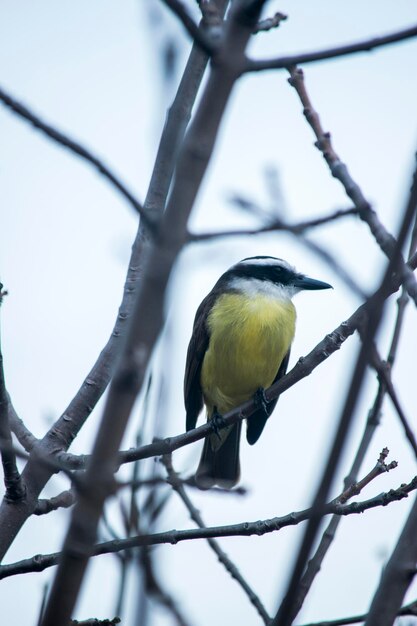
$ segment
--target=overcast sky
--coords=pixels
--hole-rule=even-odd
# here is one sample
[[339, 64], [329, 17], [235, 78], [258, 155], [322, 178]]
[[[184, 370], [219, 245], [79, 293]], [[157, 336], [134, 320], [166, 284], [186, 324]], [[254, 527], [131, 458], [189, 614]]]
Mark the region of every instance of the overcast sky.
[[[120, 300], [127, 263], [137, 224], [135, 215], [117, 193], [94, 171], [0, 106], [0, 163], [1, 217], [0, 278], [10, 293], [2, 309], [2, 338], [7, 384], [17, 412], [38, 437], [69, 403], [110, 334]], [[162, 126], [191, 43], [157, 0], [0, 1], [0, 85], [49, 122], [100, 155], [143, 201]], [[264, 205], [269, 202], [266, 171], [278, 172], [282, 198], [278, 204], [292, 222], [351, 206], [338, 182], [331, 178], [285, 72], [270, 72], [243, 78], [232, 95], [212, 161], [193, 212], [190, 227], [197, 231], [257, 225], [257, 217], [240, 213], [229, 201], [236, 192]], [[409, 185], [417, 143], [417, 41], [412, 40], [382, 50], [305, 67], [307, 86], [326, 130], [331, 131], [335, 147], [388, 229], [395, 234]], [[192, 494], [207, 524], [214, 525], [267, 518], [309, 506], [348, 386], [359, 343], [354, 337], [316, 371], [284, 395], [259, 444], [252, 448], [242, 442], [242, 484], [250, 490], [247, 498]], [[301, 271], [333, 284], [334, 291], [299, 294], [296, 300], [298, 321], [290, 368], [361, 303], [333, 271], [289, 235], [273, 235], [227, 239], [188, 247], [180, 259], [170, 285], [167, 313], [168, 325], [155, 366], [155, 381], [164, 377], [166, 402], [157, 419], [157, 434], [177, 434], [184, 430], [182, 383], [186, 349], [196, 308], [222, 272], [244, 256], [269, 254], [287, 259]], [[398, 536], [411, 502], [404, 501], [342, 521], [337, 540], [304, 608], [301, 621], [328, 619], [366, 611], [383, 565]], [[278, 30], [256, 36], [250, 53], [258, 57], [312, 50], [393, 31], [415, 23], [415, 4], [412, 0], [352, 2], [269, 2], [267, 14], [281, 9], [290, 17]], [[203, 542], [188, 542], [156, 549], [161, 576], [195, 626], [236, 623], [248, 625], [260, 623], [255, 611]], [[221, 542], [273, 614], [282, 595], [302, 527], [258, 538], [233, 538]], [[362, 222], [351, 218], [316, 232], [314, 238], [329, 249], [367, 291], [377, 286], [385, 266], [385, 259]], [[409, 481], [416, 474], [415, 462], [388, 401], [384, 405], [383, 422], [370, 449], [363, 472], [372, 468], [382, 447], [388, 445], [400, 467], [374, 483], [362, 494], [366, 498]], [[17, 624], [35, 624], [43, 585], [51, 580], [53, 569], [42, 573], [7, 579], [0, 584], [2, 615]], [[114, 556], [96, 558], [90, 570], [75, 617], [113, 617], [118, 572]], [[61, 511], [28, 522], [6, 557], [6, 563], [60, 548], [69, 517]], [[413, 307], [409, 308], [393, 377], [409, 420], [415, 418], [414, 388], [417, 329]], [[375, 378], [370, 372], [338, 478], [346, 475], [376, 390]], [[172, 37], [178, 46], [178, 71], [165, 83], [161, 71], [161, 51]], [[185, 509], [173, 498], [160, 529], [192, 527]], [[72, 448], [74, 452], [89, 452], [100, 415], [100, 404]], [[199, 445], [173, 455], [177, 468], [190, 473], [196, 466]], [[395, 315], [395, 298], [391, 298], [378, 343], [384, 355]], [[132, 625], [137, 588], [132, 580], [125, 622]], [[56, 478], [47, 487], [46, 496], [54, 495], [68, 483]], [[154, 625], [170, 624], [162, 611], [156, 611]], [[134, 423], [123, 445], [134, 445]]]

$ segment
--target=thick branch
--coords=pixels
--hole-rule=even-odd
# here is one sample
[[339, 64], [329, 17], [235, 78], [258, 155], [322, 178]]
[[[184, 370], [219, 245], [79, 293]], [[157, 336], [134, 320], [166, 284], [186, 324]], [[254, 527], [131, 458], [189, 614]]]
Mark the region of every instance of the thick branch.
[[238, 75], [245, 48], [261, 8], [260, 2], [256, 9], [251, 4], [249, 9], [239, 3], [232, 8], [231, 17], [227, 24], [223, 46], [224, 52], [230, 63], [213, 67], [193, 122], [180, 151], [172, 192], [158, 231], [158, 240], [151, 243], [140, 290], [137, 296], [122, 355], [108, 394], [99, 431], [85, 476], [85, 483], [74, 508], [70, 527], [64, 544], [63, 553], [42, 622], [43, 626], [66, 625], [69, 621], [83, 578], [105, 500], [111, 491], [119, 446], [138, 392], [143, 382], [151, 354], [163, 323], [164, 294], [172, 267], [185, 241], [187, 220], [210, 159], [226, 104]]
[[[5, 449], [1, 447], [1, 457], [4, 475], [4, 481], [6, 489], [4, 499], [10, 503], [15, 503], [24, 499], [26, 494], [26, 490], [17, 467], [16, 458], [13, 450], [13, 446], [9, 420], [9, 398], [6, 390], [5, 383], [3, 363], [3, 357], [1, 347], [1, 339], [0, 342], [0, 439], [8, 444]], [[1, 306], [4, 294], [3, 290], [3, 286], [0, 282], [0, 306]]]
[[399, 611], [406, 592], [416, 572], [417, 554], [416, 528], [417, 524], [417, 499], [416, 499], [410, 513], [397, 544], [388, 562], [383, 571], [382, 578], [374, 597], [364, 626], [392, 626]]
[[[36, 458], [29, 460], [22, 475], [28, 487], [28, 495], [24, 506], [9, 508], [4, 502], [0, 508], [0, 524], [2, 531], [0, 538], [0, 559], [2, 559], [20, 529], [37, 505], [39, 495], [53, 473], [52, 470], [44, 467], [39, 471], [37, 460], [39, 456], [53, 455], [68, 448], [89, 416], [104, 392], [113, 374], [115, 361], [120, 351], [122, 338], [125, 334], [125, 328], [132, 311], [134, 297], [142, 275], [143, 253], [147, 239], [146, 230], [141, 222], [134, 242], [125, 283], [123, 296], [114, 328], [107, 343], [73, 399], [62, 415], [39, 444]], [[197, 46], [193, 46], [187, 65], [162, 134], [144, 208], [155, 222], [160, 216], [164, 209], [178, 149], [183, 137], [207, 62], [207, 57]], [[19, 431], [31, 449], [37, 441], [27, 437], [27, 433], [18, 425]], [[219, 11], [224, 12], [227, 0], [218, 0]]]
[[262, 60], [252, 60], [248, 59], [245, 70], [247, 72], [256, 72], [274, 69], [287, 69], [296, 65], [303, 64], [336, 58], [364, 52], [370, 52], [376, 48], [400, 42], [417, 36], [417, 25], [383, 36], [371, 38], [360, 42], [329, 48], [319, 51], [310, 52]]

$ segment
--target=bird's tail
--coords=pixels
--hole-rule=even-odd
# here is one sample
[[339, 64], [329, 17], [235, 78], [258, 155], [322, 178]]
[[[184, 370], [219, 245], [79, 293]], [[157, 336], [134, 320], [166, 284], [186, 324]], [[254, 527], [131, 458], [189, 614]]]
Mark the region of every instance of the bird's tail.
[[241, 420], [238, 423], [232, 426], [226, 438], [222, 444], [214, 449], [212, 442], [213, 435], [206, 437], [199, 465], [195, 477], [196, 484], [201, 489], [208, 489], [215, 485], [227, 489], [231, 488], [238, 483], [240, 476], [239, 450], [240, 446]]

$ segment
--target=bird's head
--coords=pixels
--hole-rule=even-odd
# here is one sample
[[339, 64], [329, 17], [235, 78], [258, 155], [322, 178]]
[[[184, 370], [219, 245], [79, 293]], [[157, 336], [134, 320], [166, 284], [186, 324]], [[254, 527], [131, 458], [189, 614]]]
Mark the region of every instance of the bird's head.
[[333, 288], [330, 284], [309, 277], [296, 271], [291, 265], [284, 260], [268, 256], [257, 256], [244, 259], [229, 269], [220, 279], [225, 286], [230, 289], [247, 292], [263, 292], [283, 298], [290, 299], [301, 290], [319, 290]]

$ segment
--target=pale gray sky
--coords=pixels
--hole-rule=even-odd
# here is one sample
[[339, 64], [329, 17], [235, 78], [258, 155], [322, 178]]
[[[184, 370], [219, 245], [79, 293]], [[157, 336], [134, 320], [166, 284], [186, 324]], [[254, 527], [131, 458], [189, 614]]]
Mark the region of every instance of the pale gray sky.
[[[136, 220], [129, 207], [91, 168], [58, 147], [0, 106], [0, 172], [2, 235], [0, 277], [10, 293], [2, 310], [2, 340], [8, 386], [17, 411], [38, 437], [67, 405], [108, 337], [117, 311]], [[157, 1], [114, 0], [13, 2], [0, 1], [0, 84], [45, 119], [93, 150], [121, 176], [140, 199], [144, 198], [160, 132], [172, 93], [160, 80], [158, 52], [167, 32], [176, 33], [185, 60], [190, 42], [172, 19], [150, 31], [148, 8]], [[285, 72], [271, 72], [242, 79], [235, 91], [223, 123], [212, 164], [198, 198], [190, 225], [196, 230], [254, 225], [255, 219], [239, 214], [226, 200], [234, 191], [265, 201], [265, 167], [278, 169], [289, 220], [295, 221], [349, 206], [340, 184], [331, 179]], [[417, 41], [409, 41], [379, 51], [305, 67], [307, 86], [325, 128], [333, 133], [334, 146], [390, 231], [395, 233], [404, 203], [417, 141]], [[283, 396], [265, 434], [253, 449], [242, 443], [242, 483], [251, 490], [246, 499], [192, 493], [208, 524], [223, 524], [280, 515], [309, 505], [347, 388], [358, 343], [355, 337], [310, 376]], [[182, 380], [186, 349], [196, 308], [223, 270], [242, 257], [266, 253], [285, 258], [303, 272], [334, 284], [334, 291], [297, 296], [298, 325], [290, 366], [350, 314], [359, 303], [332, 271], [289, 236], [281, 235], [222, 240], [189, 248], [181, 258], [170, 289], [169, 322], [171, 352], [162, 362], [169, 384], [167, 408], [158, 422], [160, 433], [175, 434], [183, 431]], [[405, 501], [343, 521], [337, 540], [304, 608], [303, 622], [365, 612], [385, 558], [395, 542], [410, 503]], [[416, 22], [413, 0], [353, 0], [347, 3], [321, 0], [311, 3], [298, 1], [269, 4], [267, 14], [279, 9], [290, 16], [279, 30], [257, 36], [251, 52], [258, 57], [320, 48], [392, 31]], [[160, 573], [194, 625], [260, 623], [257, 614], [202, 541], [158, 548]], [[285, 584], [302, 527], [259, 538], [221, 541], [273, 614]], [[384, 266], [384, 258], [362, 223], [352, 220], [317, 231], [316, 240], [327, 245], [366, 290], [376, 286]], [[363, 493], [365, 498], [408, 481], [415, 475], [415, 462], [388, 401], [383, 420], [367, 458], [366, 473], [386, 444], [400, 464], [396, 471], [380, 478]], [[22, 626], [35, 624], [43, 584], [51, 579], [52, 569], [42, 573], [7, 579], [0, 583], [2, 614]], [[94, 560], [75, 617], [112, 617], [118, 570], [111, 556]], [[59, 549], [67, 524], [67, 513], [59, 512], [28, 522], [7, 556], [7, 562]], [[411, 383], [417, 337], [414, 311], [410, 305], [394, 377], [402, 403], [412, 421], [415, 405]], [[370, 374], [340, 476], [346, 473], [377, 386]], [[161, 529], [192, 527], [186, 512], [174, 497]], [[100, 417], [100, 406], [74, 445], [75, 452], [88, 452]], [[178, 467], [191, 471], [198, 456], [197, 446], [173, 456]], [[392, 298], [380, 340], [382, 352], [390, 335], [396, 302]], [[55, 495], [66, 481], [56, 479], [47, 487], [47, 495]], [[156, 626], [168, 624], [163, 613], [157, 612]], [[129, 605], [133, 612], [136, 589], [132, 584]]]

